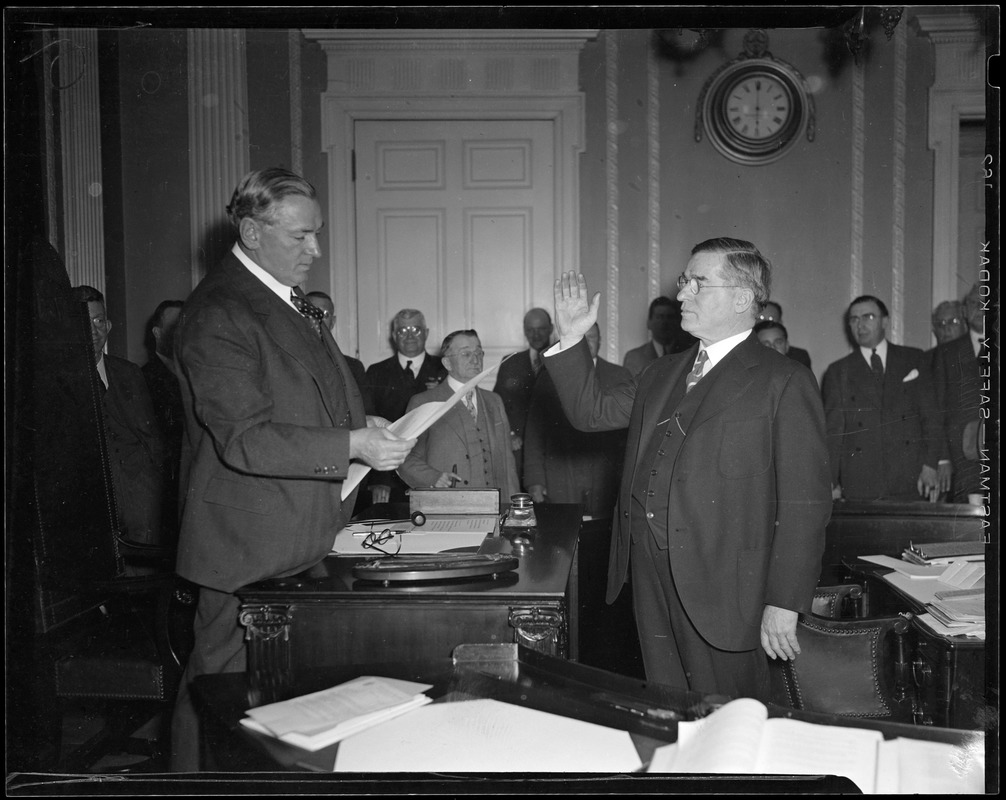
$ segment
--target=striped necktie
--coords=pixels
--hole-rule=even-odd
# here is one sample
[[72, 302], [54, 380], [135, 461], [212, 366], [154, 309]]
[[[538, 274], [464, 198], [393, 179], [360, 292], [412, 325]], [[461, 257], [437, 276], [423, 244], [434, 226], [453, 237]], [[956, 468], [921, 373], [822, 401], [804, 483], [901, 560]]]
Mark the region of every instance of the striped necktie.
[[870, 360], [872, 372], [877, 380], [882, 381], [884, 376], [884, 369], [881, 357], [880, 357], [875, 348], [872, 351]]

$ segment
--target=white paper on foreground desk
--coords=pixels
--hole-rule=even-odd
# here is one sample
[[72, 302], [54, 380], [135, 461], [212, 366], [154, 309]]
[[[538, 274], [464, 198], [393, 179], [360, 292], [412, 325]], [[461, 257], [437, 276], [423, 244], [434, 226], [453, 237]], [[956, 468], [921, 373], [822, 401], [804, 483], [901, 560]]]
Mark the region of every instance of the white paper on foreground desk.
[[553, 772], [628, 773], [639, 769], [642, 765], [635, 747], [627, 732], [490, 699], [477, 699], [472, 701], [433, 703], [350, 737], [340, 743], [334, 771], [347, 772]]
[[647, 772], [654, 773], [833, 775], [848, 777], [865, 793], [932, 793], [937, 794], [980, 793], [984, 786], [984, 736], [978, 732], [966, 747], [906, 738], [885, 741], [879, 731], [840, 726], [823, 725], [785, 718], [767, 718], [767, 708], [757, 700], [745, 698], [727, 703], [704, 719], [679, 723], [678, 743], [657, 748]]
[[[388, 430], [405, 439], [417, 437], [431, 426], [445, 414], [470, 391], [476, 388], [483, 379], [499, 368], [500, 363], [486, 369], [459, 389], [446, 401], [422, 404], [388, 425]], [[350, 493], [355, 489], [370, 470], [369, 466], [360, 462], [352, 462], [349, 467], [341, 492], [341, 499], [346, 500]]]

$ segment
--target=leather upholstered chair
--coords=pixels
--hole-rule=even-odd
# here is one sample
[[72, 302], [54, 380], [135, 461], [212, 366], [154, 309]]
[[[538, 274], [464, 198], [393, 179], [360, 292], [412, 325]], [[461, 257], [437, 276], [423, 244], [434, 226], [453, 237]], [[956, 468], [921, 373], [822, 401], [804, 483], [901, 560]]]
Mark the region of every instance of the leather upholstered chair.
[[909, 723], [914, 722], [914, 706], [908, 684], [908, 661], [906, 636], [910, 619], [904, 616], [869, 619], [836, 620], [810, 614], [800, 614], [797, 632], [801, 653], [794, 661], [770, 660], [774, 702], [781, 705], [801, 710], [853, 717], [882, 719]]
[[814, 592], [811, 611], [815, 615], [832, 619], [856, 618], [861, 616], [861, 608], [863, 593], [862, 587], [856, 584], [842, 584], [829, 586], [818, 586]]

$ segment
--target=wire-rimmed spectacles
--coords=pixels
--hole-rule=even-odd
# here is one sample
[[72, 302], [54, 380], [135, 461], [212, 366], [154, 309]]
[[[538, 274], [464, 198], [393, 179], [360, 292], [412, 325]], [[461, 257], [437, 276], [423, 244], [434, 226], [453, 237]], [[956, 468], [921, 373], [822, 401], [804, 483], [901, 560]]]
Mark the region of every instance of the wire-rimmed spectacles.
[[682, 274], [677, 278], [677, 287], [679, 291], [683, 290], [687, 285], [693, 295], [698, 295], [701, 289], [706, 288], [740, 288], [736, 285], [712, 285], [704, 283], [703, 279], [694, 276], [689, 278]]
[[[361, 544], [363, 548], [376, 550], [384, 555], [393, 556], [397, 555], [401, 549], [401, 539], [400, 535], [404, 531], [396, 530], [386, 529], [379, 531], [373, 531], [366, 536]], [[383, 545], [387, 544], [393, 540], [396, 545], [394, 552], [383, 549]]]

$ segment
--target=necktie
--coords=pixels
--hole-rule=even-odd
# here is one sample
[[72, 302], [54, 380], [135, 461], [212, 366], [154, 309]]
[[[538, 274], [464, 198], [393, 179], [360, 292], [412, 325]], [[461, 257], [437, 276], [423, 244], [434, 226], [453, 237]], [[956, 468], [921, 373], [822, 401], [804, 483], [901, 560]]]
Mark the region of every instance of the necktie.
[[309, 301], [299, 296], [294, 292], [291, 292], [291, 301], [300, 314], [311, 324], [320, 339], [323, 335], [322, 322], [324, 318], [324, 312]]
[[468, 392], [463, 399], [464, 404], [469, 411], [473, 419], [477, 420], [477, 411], [474, 400], [473, 392]]
[[416, 377], [412, 368], [413, 360], [407, 360], [405, 367], [406, 376], [410, 381], [415, 379]]
[[686, 378], [686, 392], [690, 391], [697, 383], [703, 375], [704, 367], [708, 359], [708, 356], [705, 350], [700, 350], [697, 357], [694, 365], [691, 371]]
[[534, 354], [531, 360], [533, 373], [536, 375], [538, 374], [541, 368], [541, 358], [539, 354]]
[[871, 362], [871, 368], [874, 375], [878, 380], [882, 380], [884, 376], [884, 371], [882, 359], [874, 348], [871, 354], [870, 364]]

